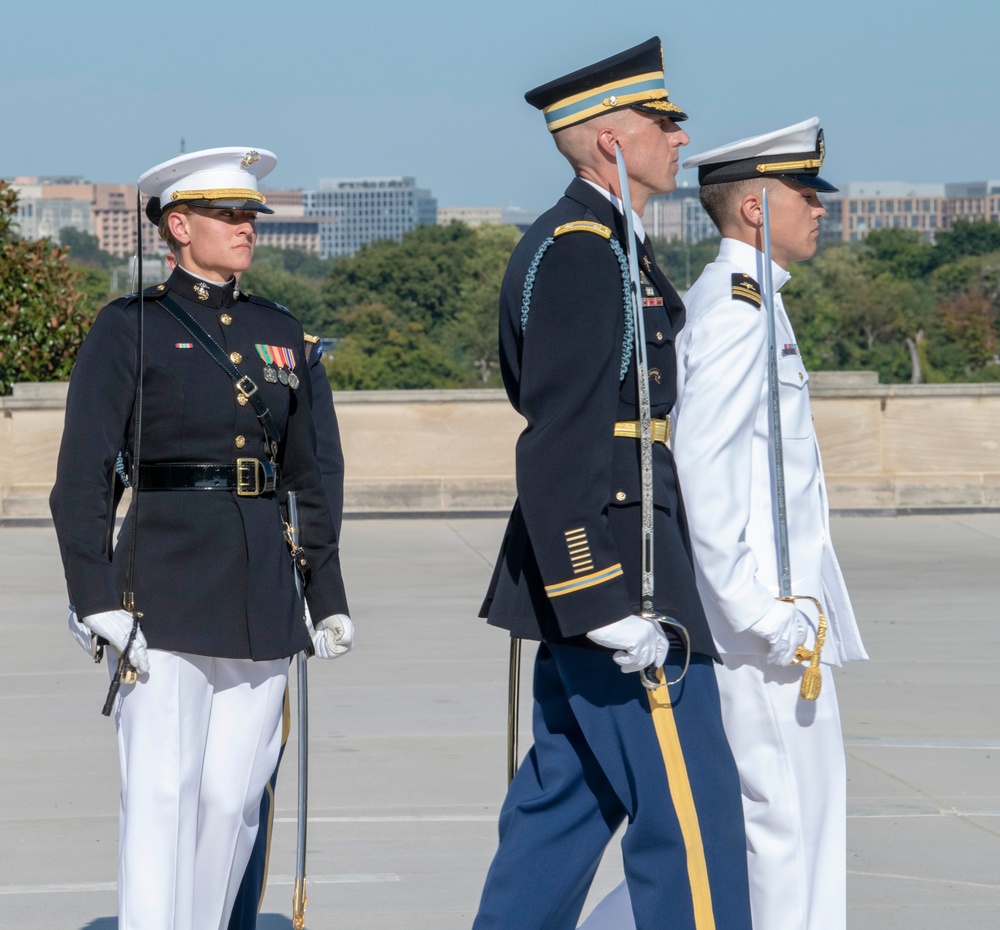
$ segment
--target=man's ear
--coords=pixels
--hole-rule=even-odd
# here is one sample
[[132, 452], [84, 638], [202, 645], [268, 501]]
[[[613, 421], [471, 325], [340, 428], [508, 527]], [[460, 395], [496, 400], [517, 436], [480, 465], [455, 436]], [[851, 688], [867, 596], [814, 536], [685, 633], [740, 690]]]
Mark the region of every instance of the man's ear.
[[740, 218], [745, 224], [755, 227], [761, 227], [763, 224], [763, 201], [762, 191], [745, 194], [740, 203]]
[[597, 136], [597, 146], [601, 154], [612, 161], [615, 161], [616, 157], [615, 149], [618, 142], [618, 135], [613, 128], [607, 127], [600, 130]]
[[167, 227], [175, 242], [182, 246], [190, 245], [191, 237], [191, 233], [188, 221], [188, 215], [173, 210], [167, 217]]

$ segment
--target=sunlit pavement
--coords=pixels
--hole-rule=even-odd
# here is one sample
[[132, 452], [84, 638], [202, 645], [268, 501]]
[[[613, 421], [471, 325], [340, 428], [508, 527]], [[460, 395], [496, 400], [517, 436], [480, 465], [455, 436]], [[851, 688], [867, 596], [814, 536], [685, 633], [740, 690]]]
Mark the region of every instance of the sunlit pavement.
[[[506, 782], [507, 638], [475, 618], [503, 529], [502, 519], [354, 520], [344, 524], [343, 560], [359, 636], [357, 652], [335, 662], [310, 661], [311, 761], [307, 927], [352, 930], [468, 930], [495, 843], [496, 817]], [[849, 881], [851, 930], [997, 930], [1000, 912], [1000, 514], [960, 516], [858, 517], [835, 519], [834, 536], [872, 661], [837, 672], [849, 764]], [[0, 775], [0, 925], [28, 930], [114, 930], [118, 767], [112, 722], [100, 715], [108, 674], [91, 664], [65, 630], [66, 600], [54, 533], [48, 528], [0, 528], [0, 621], [4, 647], [0, 659], [0, 744], [4, 749]], [[279, 778], [269, 881], [259, 928], [273, 930], [290, 928], [295, 832], [295, 735]], [[621, 879], [620, 854], [611, 847], [598, 875], [588, 906]], [[530, 649], [525, 651], [521, 751], [529, 746]]]

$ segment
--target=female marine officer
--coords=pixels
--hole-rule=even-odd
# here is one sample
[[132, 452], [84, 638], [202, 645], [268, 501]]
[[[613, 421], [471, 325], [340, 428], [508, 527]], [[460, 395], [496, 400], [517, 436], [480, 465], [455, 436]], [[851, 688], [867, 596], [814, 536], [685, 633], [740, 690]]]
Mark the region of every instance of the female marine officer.
[[[340, 569], [337, 533], [320, 478], [301, 325], [279, 305], [239, 292], [238, 277], [253, 261], [257, 212], [271, 213], [256, 183], [274, 167], [277, 158], [267, 150], [232, 147], [185, 154], [144, 172], [139, 189], [150, 197], [146, 211], [179, 260], [167, 282], [104, 307], [81, 348], [71, 379], [56, 481], [50, 500], [71, 599], [85, 628], [127, 655], [139, 679], [121, 687], [115, 706], [121, 776], [118, 925], [124, 930], [191, 930], [225, 927], [256, 834], [261, 796], [276, 763], [289, 657], [306, 648], [328, 658], [350, 650], [354, 636]], [[305, 596], [317, 628], [307, 629], [282, 528], [278, 495], [296, 490], [306, 559]], [[111, 545], [116, 473], [139, 489], [116, 546]], [[130, 648], [133, 614], [121, 608], [127, 590], [140, 620]]]

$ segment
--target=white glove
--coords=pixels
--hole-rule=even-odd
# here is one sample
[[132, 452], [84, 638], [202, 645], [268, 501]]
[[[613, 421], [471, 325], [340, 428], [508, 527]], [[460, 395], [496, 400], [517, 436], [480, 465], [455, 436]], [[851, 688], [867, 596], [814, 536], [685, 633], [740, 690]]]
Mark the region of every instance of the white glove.
[[80, 621], [77, 615], [74, 606], [69, 605], [68, 626], [71, 634], [85, 652], [89, 655], [93, 655], [92, 646], [92, 636], [91, 631], [84, 626]]
[[809, 629], [808, 616], [794, 604], [786, 601], [777, 601], [767, 613], [750, 627], [753, 632], [763, 637], [771, 646], [766, 660], [772, 664], [783, 666], [791, 665], [798, 647], [805, 644]]
[[[126, 644], [132, 628], [133, 616], [125, 610], [119, 609], [90, 615], [82, 618], [83, 625], [111, 644], [121, 654]], [[140, 675], [149, 672], [149, 665], [146, 641], [140, 627], [137, 631], [127, 657], [129, 663]]]
[[621, 620], [588, 632], [586, 637], [601, 646], [618, 650], [614, 654], [614, 661], [627, 673], [638, 672], [651, 666], [658, 668], [663, 666], [669, 647], [669, 642], [658, 623], [636, 615], [631, 615]]
[[311, 620], [307, 612], [306, 619], [316, 656], [322, 659], [336, 658], [347, 653], [354, 647], [354, 626], [348, 615], [340, 614], [333, 615], [322, 620], [313, 628]]

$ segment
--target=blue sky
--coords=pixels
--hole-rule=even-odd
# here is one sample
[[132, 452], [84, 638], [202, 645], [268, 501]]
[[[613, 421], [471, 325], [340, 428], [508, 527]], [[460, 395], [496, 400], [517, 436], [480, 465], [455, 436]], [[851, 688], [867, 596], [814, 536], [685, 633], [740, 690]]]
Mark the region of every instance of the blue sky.
[[[818, 114], [828, 142], [825, 176], [833, 180], [958, 181], [1000, 177], [1000, 4], [990, 0], [842, 0], [835, 4], [803, 4], [784, 14], [775, 3], [722, 0], [694, 3], [575, 0], [502, 0], [492, 3], [284, 0], [218, 4], [177, 0], [167, 5], [105, 0], [65, 7], [8, 0], [3, 16], [4, 47], [0, 57], [0, 176], [71, 173], [96, 182], [126, 182], [179, 151], [233, 144], [271, 148], [280, 160], [266, 187], [314, 187], [320, 177], [409, 174], [434, 192], [441, 205], [500, 205], [542, 210], [561, 192], [569, 176], [537, 112], [523, 101], [524, 90], [659, 34], [663, 40], [669, 93], [689, 114], [690, 154]], [[680, 183], [696, 184], [695, 171], [681, 171]]]

